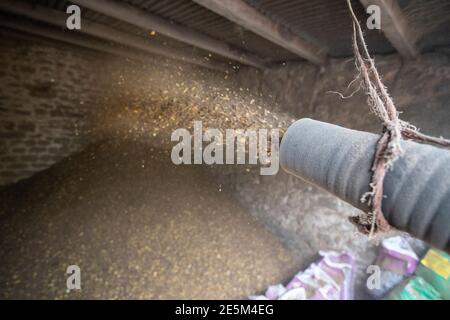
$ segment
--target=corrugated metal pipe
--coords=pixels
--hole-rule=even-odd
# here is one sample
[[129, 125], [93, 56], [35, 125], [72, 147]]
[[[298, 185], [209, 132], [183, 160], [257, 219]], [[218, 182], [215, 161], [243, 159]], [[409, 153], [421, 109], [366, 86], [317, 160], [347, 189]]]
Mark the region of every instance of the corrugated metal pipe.
[[[371, 170], [375, 149], [379, 136], [370, 133], [352, 130], [311, 119], [300, 119], [290, 126], [282, 139], [280, 149], [280, 163], [284, 170], [326, 190], [363, 211], [368, 211], [368, 206], [360, 201], [363, 194], [369, 191], [369, 184], [372, 174]], [[391, 225], [429, 243], [438, 248], [450, 251], [450, 151], [409, 141], [402, 141], [403, 154], [395, 163], [393, 168], [387, 172], [384, 183], [383, 213]]]

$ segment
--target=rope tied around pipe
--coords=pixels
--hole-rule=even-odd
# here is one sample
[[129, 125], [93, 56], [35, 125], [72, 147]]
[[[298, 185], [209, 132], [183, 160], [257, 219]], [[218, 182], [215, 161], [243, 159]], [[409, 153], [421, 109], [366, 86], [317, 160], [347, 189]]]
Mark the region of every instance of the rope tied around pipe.
[[369, 204], [370, 209], [370, 213], [352, 217], [349, 220], [356, 225], [360, 231], [372, 237], [375, 233], [388, 231], [391, 227], [385, 218], [382, 210], [383, 190], [383, 184], [387, 171], [392, 168], [396, 160], [403, 155], [403, 151], [400, 143], [403, 138], [420, 142], [433, 143], [441, 146], [450, 147], [450, 140], [430, 136], [420, 133], [416, 127], [405, 121], [399, 119], [399, 114], [391, 97], [386, 87], [383, 83], [374, 62], [369, 53], [361, 26], [353, 10], [350, 0], [347, 0], [353, 23], [353, 48], [356, 68], [359, 72], [354, 81], [360, 79], [360, 87], [364, 88], [369, 107], [372, 113], [376, 115], [381, 122], [383, 128], [381, 136], [377, 143], [372, 168], [371, 166], [372, 175], [370, 185], [370, 191], [362, 195], [361, 202]]

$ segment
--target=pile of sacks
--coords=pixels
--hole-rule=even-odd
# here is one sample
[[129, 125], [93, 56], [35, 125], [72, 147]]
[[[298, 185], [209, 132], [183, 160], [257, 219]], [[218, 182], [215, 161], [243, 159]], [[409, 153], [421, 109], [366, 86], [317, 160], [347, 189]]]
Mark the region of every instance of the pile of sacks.
[[353, 283], [355, 267], [355, 259], [352, 254], [345, 252], [340, 253], [333, 251], [320, 251], [319, 253], [322, 258], [316, 263], [311, 264], [307, 269], [296, 274], [292, 280], [285, 286], [281, 284], [274, 285], [269, 287], [264, 295], [252, 296], [249, 299], [256, 300], [305, 300], [309, 299], [316, 300], [349, 300], [353, 299]]

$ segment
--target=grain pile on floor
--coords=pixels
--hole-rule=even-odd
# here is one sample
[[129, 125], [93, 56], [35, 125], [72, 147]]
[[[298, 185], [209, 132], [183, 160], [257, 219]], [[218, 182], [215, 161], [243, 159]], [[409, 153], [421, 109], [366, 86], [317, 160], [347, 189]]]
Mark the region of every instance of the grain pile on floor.
[[[261, 291], [270, 284], [285, 280], [292, 276], [298, 267], [294, 260], [282, 246], [244, 211], [198, 166], [173, 166], [168, 155], [136, 142], [107, 142], [90, 148], [29, 179], [0, 192], [0, 298], [242, 298]], [[66, 267], [72, 264], [80, 265], [82, 288], [81, 292], [66, 293]]]

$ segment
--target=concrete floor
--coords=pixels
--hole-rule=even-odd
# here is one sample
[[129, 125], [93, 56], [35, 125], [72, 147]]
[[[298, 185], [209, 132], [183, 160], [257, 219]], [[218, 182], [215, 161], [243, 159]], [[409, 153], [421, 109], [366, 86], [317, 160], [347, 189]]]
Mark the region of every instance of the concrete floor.
[[[288, 280], [299, 268], [297, 261], [282, 245], [247, 213], [198, 166], [173, 166], [168, 155], [136, 142], [119, 142], [115, 141], [93, 146], [47, 170], [0, 192], [0, 298], [176, 298], [243, 298], [263, 291], [270, 284]], [[67, 265], [77, 264], [81, 269], [81, 291], [66, 292]]]

